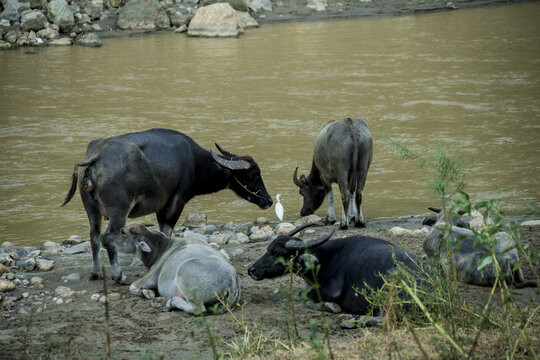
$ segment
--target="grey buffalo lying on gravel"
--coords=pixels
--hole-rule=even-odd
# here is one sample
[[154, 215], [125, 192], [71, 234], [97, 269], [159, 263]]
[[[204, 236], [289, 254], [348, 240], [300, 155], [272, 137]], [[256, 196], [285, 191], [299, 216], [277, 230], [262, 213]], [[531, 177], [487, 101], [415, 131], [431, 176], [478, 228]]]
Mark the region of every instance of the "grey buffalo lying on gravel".
[[177, 308], [189, 313], [198, 314], [206, 311], [208, 307], [218, 303], [218, 297], [224, 301], [227, 305], [232, 307], [240, 300], [241, 292], [239, 278], [234, 268], [221, 253], [200, 240], [186, 238], [175, 240], [167, 238], [163, 233], [156, 231], [151, 231], [142, 225], [137, 224], [126, 227], [122, 230], [122, 240], [118, 242], [122, 252], [135, 253], [150, 270], [144, 277], [133, 282], [130, 287], [130, 291], [136, 295], [141, 295], [143, 289], [156, 289], [160, 295], [168, 299], [165, 310], [172, 308]]
[[[495, 268], [493, 264], [486, 265], [482, 270], [478, 269], [478, 263], [490, 253], [488, 246], [480, 244], [475, 245], [473, 230], [453, 225], [467, 226], [459, 217], [451, 213], [449, 217], [451, 226], [449, 230], [450, 244], [454, 259], [456, 273], [459, 280], [466, 283], [484, 286], [492, 286], [496, 279]], [[513, 269], [520, 260], [512, 237], [507, 232], [499, 232], [495, 234], [496, 243], [494, 250], [503, 272], [507, 274], [506, 281], [517, 287], [536, 287], [537, 283], [530, 281], [525, 281], [521, 268]], [[449, 257], [443, 246], [443, 232], [446, 225], [443, 212], [439, 209], [430, 207], [429, 209], [438, 213], [436, 221], [423, 243], [424, 252], [431, 258], [439, 257], [445, 274], [451, 273]]]
[[312, 165], [311, 170], [308, 176], [302, 175], [298, 178], [298, 167], [294, 170], [293, 181], [300, 189], [300, 193], [303, 197], [303, 205], [300, 215], [305, 216], [311, 214], [319, 208], [327, 196], [328, 221], [332, 223], [336, 221], [333, 203], [332, 183], [338, 183], [342, 202], [342, 218], [340, 226], [343, 230], [349, 227], [349, 214], [357, 227], [364, 227], [365, 224], [361, 208], [363, 191], [369, 167], [372, 160], [372, 138], [367, 123], [362, 120], [353, 120], [348, 118], [342, 121], [330, 121], [321, 128], [315, 141]]
[[[334, 312], [342, 311], [348, 314], [367, 315], [373, 307], [361, 292], [369, 286], [373, 289], [381, 289], [385, 283], [380, 275], [388, 275], [397, 268], [396, 262], [403, 263], [409, 272], [414, 275], [418, 274], [418, 260], [414, 255], [406, 253], [395, 245], [385, 240], [366, 236], [352, 236], [329, 241], [335, 229], [328, 234], [317, 239], [306, 242], [292, 236], [307, 227], [316, 224], [307, 224], [293, 230], [286, 235], [281, 235], [274, 239], [268, 247], [266, 253], [252, 266], [248, 270], [249, 275], [256, 280], [260, 280], [277, 277], [285, 274], [287, 268], [277, 260], [281, 257], [286, 261], [292, 260], [300, 275], [310, 284], [318, 284], [321, 297], [324, 304], [320, 305], [316, 290], [311, 290], [306, 296], [311, 300], [307, 305], [319, 310], [323, 309]], [[306, 257], [312, 259], [320, 268], [314, 279], [312, 272], [306, 269], [305, 264]], [[354, 318], [361, 323], [364, 319], [361, 315]], [[380, 321], [380, 316], [374, 316], [373, 321]], [[378, 309], [374, 309], [374, 314], [378, 315]], [[309, 255], [303, 252], [307, 251]]]

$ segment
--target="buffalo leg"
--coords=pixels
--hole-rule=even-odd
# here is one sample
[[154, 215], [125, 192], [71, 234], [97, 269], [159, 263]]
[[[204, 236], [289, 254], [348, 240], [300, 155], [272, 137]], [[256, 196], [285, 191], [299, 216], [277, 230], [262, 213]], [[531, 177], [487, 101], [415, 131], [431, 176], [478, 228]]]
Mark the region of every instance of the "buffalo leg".
[[98, 208], [98, 205], [92, 194], [81, 191], [80, 193], [82, 201], [90, 223], [90, 239], [92, 251], [93, 261], [90, 280], [95, 280], [102, 279], [103, 275], [99, 258], [101, 239], [100, 235], [101, 229], [101, 222], [102, 218]]
[[331, 187], [329, 193], [328, 191], [326, 202], [327, 200], [327, 217], [328, 223], [333, 224], [336, 222], [336, 216], [334, 210], [334, 200], [332, 188]]
[[366, 226], [361, 207], [362, 201], [362, 191], [358, 190], [357, 190], [355, 195], [356, 201], [356, 206], [358, 210], [358, 214], [356, 218], [355, 219], [355, 226], [358, 227], [364, 227]]
[[124, 225], [126, 221], [126, 217], [119, 216], [118, 218], [111, 218], [108, 226], [103, 236], [103, 244], [106, 249], [108, 254], [111, 267], [112, 279], [116, 281], [118, 284], [125, 285], [129, 285], [132, 281], [122, 273], [120, 265], [118, 259], [118, 252], [116, 247], [115, 240], [121, 236], [121, 230]]
[[357, 219], [358, 215], [358, 214], [355, 203], [355, 194], [357, 193], [354, 193], [351, 197], [350, 201], [349, 202], [349, 210], [350, 220]]
[[344, 184], [339, 184], [340, 192], [341, 192], [342, 208], [342, 219], [340, 223], [340, 228], [343, 229], [347, 229], [349, 224], [349, 204], [351, 197], [351, 195], [347, 187], [346, 183]]
[[165, 207], [156, 213], [156, 216], [160, 227], [160, 231], [164, 233], [167, 237], [171, 237], [172, 233], [177, 222], [182, 212], [185, 205], [185, 202], [181, 200], [183, 197], [177, 194]]

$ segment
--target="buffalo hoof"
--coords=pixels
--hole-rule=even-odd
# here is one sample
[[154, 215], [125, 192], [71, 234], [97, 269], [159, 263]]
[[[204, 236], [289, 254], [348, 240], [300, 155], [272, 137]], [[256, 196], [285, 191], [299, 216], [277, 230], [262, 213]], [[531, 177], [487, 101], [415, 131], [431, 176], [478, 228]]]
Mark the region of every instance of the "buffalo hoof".
[[348, 228], [348, 224], [340, 223], [340, 229], [343, 230], [347, 230]]
[[91, 273], [91, 276], [90, 274], [89, 280], [93, 281], [96, 280], [102, 280], [103, 278], [103, 274], [101, 273]]
[[134, 281], [123, 274], [122, 274], [118, 277], [112, 277], [112, 281], [113, 279], [117, 284], [122, 285], [129, 285]]
[[336, 219], [328, 219], [327, 217], [326, 222], [326, 224], [331, 225], [335, 224], [336, 223]]
[[364, 228], [366, 227], [366, 223], [363, 221], [357, 221], [359, 222], [355, 222], [355, 227], [360, 228]]

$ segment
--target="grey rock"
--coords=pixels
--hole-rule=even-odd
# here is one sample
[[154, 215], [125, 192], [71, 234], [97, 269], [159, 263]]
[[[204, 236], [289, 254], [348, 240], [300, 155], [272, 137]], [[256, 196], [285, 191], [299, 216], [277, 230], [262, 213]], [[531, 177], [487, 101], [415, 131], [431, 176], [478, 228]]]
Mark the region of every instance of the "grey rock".
[[42, 249], [47, 252], [51, 254], [57, 254], [61, 252], [62, 252], [63, 249], [62, 249], [61, 245], [55, 242], [50, 241], [46, 241], [42, 246]]
[[252, 10], [256, 12], [258, 12], [262, 10], [269, 12], [273, 11], [272, 10], [272, 5], [270, 0], [245, 0], [247, 4], [248, 7]]
[[292, 223], [282, 222], [284, 223], [280, 223], [275, 227], [274, 231], [276, 235], [286, 234], [295, 228], [295, 225], [291, 224]]
[[229, 239], [229, 243], [234, 244], [244, 244], [249, 242], [249, 238], [246, 234], [242, 233], [236, 233]]
[[242, 12], [238, 11], [237, 13], [239, 17], [239, 26], [243, 28], [244, 29], [252, 28], [256, 28], [260, 26], [258, 22], [247, 12]]
[[86, 33], [81, 36], [79, 40], [78, 38], [77, 44], [80, 45], [88, 47], [101, 47], [102, 43], [99, 37], [96, 33]]
[[28, 31], [38, 31], [44, 28], [47, 22], [47, 19], [43, 13], [38, 10], [27, 12], [21, 17], [21, 26], [23, 30]]
[[15, 252], [17, 249], [16, 245], [8, 241], [6, 241], [2, 243], [1, 247], [5, 249], [8, 252]]
[[63, 46], [67, 46], [72, 45], [72, 40], [69, 38], [65, 37], [63, 38], [55, 39], [50, 42], [49, 41], [49, 45]]
[[30, 0], [2, 0], [4, 11], [0, 15], [0, 19], [6, 19], [11, 21], [16, 22], [20, 21], [20, 12], [27, 9], [30, 9]]
[[214, 235], [210, 235], [207, 240], [211, 243], [216, 243], [220, 245], [223, 245], [227, 243], [228, 239], [226, 235], [222, 234], [218, 234]]
[[73, 13], [66, 0], [52, 0], [47, 6], [48, 13], [50, 17], [51, 22], [59, 26], [60, 30], [65, 33], [71, 30], [75, 24], [75, 19]]
[[249, 237], [251, 241], [255, 242], [259, 242], [266, 241], [267, 239], [267, 234], [263, 231], [259, 231], [252, 233]]
[[36, 267], [36, 262], [35, 258], [27, 258], [29, 259], [19, 260], [15, 261], [15, 266], [27, 271], [33, 271]]
[[70, 297], [75, 294], [75, 291], [68, 287], [62, 286], [58, 286], [55, 290], [55, 294], [56, 296], [65, 297]]
[[82, 280], [83, 276], [82, 274], [78, 273], [73, 273], [64, 276], [60, 279], [64, 282], [71, 282], [78, 281]]
[[49, 271], [53, 268], [54, 264], [54, 261], [45, 259], [41, 259], [39, 258], [35, 260], [37, 268], [41, 271], [46, 272], [44, 271]]
[[16, 287], [16, 285], [12, 282], [8, 280], [0, 279], [0, 292], [8, 292], [14, 290]]
[[230, 252], [230, 256], [232, 257], [235, 257], [240, 255], [244, 253], [244, 250], [240, 248], [236, 249]]
[[123, 29], [140, 30], [152, 30], [170, 28], [170, 20], [159, 1], [155, 0], [132, 0], [120, 9], [118, 23], [119, 28]]
[[72, 254], [85, 253], [89, 251], [90, 242], [86, 242], [84, 243], [78, 244], [73, 246], [69, 248], [64, 249], [63, 254], [72, 255]]
[[190, 23], [188, 29], [188, 36], [211, 37], [234, 37], [239, 35], [239, 18], [236, 11], [227, 3], [218, 3], [199, 8]]
[[294, 226], [298, 227], [308, 223], [316, 223], [320, 225], [324, 225], [323, 224], [322, 218], [317, 215], [313, 214], [306, 216], [301, 218], [294, 222]]

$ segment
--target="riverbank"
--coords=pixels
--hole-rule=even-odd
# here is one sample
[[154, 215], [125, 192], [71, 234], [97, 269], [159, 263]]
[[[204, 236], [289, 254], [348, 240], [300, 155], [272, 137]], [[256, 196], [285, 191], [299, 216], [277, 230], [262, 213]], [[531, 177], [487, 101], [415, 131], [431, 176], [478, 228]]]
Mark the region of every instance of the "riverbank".
[[[225, 36], [219, 31], [205, 34], [206, 29], [201, 32], [190, 32], [189, 27], [199, 8], [217, 2], [213, 0], [200, 1], [196, 0], [173, 1], [169, 0], [130, 0], [52, 0], [48, 2], [40, 2], [29, 0], [6, 0], [0, 4], [0, 49], [9, 49], [25, 46], [39, 47], [48, 45], [67, 46], [75, 44], [92, 47], [100, 47], [102, 37], [125, 36], [162, 31], [173, 31], [195, 36]], [[233, 25], [233, 37], [247, 29], [271, 22], [316, 20], [343, 17], [382, 16], [413, 14], [437, 11], [466, 9], [483, 6], [523, 2], [527, 0], [504, 1], [500, 0], [479, 0], [475, 1], [463, 0], [445, 1], [427, 0], [311, 0], [274, 1], [266, 0], [227, 0], [238, 14], [238, 19]], [[228, 24], [214, 23], [207, 24], [210, 28], [230, 26], [230, 20], [224, 20]], [[202, 22], [215, 21], [216, 15], [212, 16]]]
[[[240, 277], [242, 288], [242, 307], [233, 312], [235, 319], [229, 314], [214, 315], [206, 318], [187, 316], [179, 312], [161, 312], [164, 300], [160, 298], [143, 298], [132, 295], [127, 287], [108, 281], [111, 353], [113, 359], [155, 358], [174, 359], [204, 359], [213, 357], [205, 326], [213, 336], [221, 353], [235, 353], [237, 358], [247, 358], [251, 351], [257, 355], [256, 349], [239, 349], [245, 329], [239, 326], [239, 321], [247, 324], [252, 334], [264, 335], [259, 345], [282, 349], [279, 358], [306, 358], [314, 355], [308, 343], [299, 343], [294, 347], [282, 347], [279, 343], [289, 344], [290, 319], [286, 307], [288, 296], [289, 276], [257, 282], [247, 275], [247, 268], [263, 254], [271, 240], [283, 225], [269, 224], [262, 218], [255, 222], [217, 226], [204, 223], [192, 224], [190, 228], [178, 227], [176, 231], [180, 235], [189, 231], [207, 239], [227, 252]], [[43, 271], [34, 266], [31, 272], [20, 263], [1, 275], [1, 279], [13, 282], [15, 288], [3, 293], [0, 326], [0, 359], [52, 358], [63, 359], [94, 359], [105, 358], [105, 314], [103, 281], [88, 281], [91, 264], [91, 254], [87, 244], [75, 236], [60, 244], [48, 244], [47, 248], [28, 249], [24, 256], [19, 247], [11, 249], [21, 261], [30, 251], [38, 251], [34, 256], [48, 261], [50, 266]], [[421, 226], [422, 217], [410, 216], [370, 221], [365, 229], [339, 230], [332, 238], [356, 234], [384, 238], [419, 256], [423, 254], [422, 243], [428, 229]], [[339, 358], [352, 358], [360, 356], [359, 350], [381, 341], [386, 344], [384, 350], [362, 353], [364, 358], [378, 358], [380, 354], [396, 350], [387, 342], [388, 334], [381, 329], [343, 330], [341, 314], [326, 314], [330, 337]], [[313, 326], [312, 322], [319, 314], [307, 308], [300, 300], [295, 300], [296, 323], [302, 337], [307, 340], [311, 331], [322, 333], [321, 323]], [[491, 289], [460, 283], [460, 292], [472, 309], [484, 303]], [[519, 230], [524, 244], [540, 251], [540, 225], [520, 225]], [[521, 306], [537, 306], [538, 300], [536, 288], [512, 289], [514, 300]], [[134, 280], [146, 274], [146, 268], [132, 261], [132, 256], [122, 255], [121, 260], [123, 271]], [[477, 350], [476, 356], [500, 357], [501, 349], [495, 338], [483, 338], [479, 340], [486, 345]], [[417, 345], [398, 331], [392, 335], [403, 347], [402, 352], [414, 357], [422, 357]], [[329, 232], [331, 227], [321, 225], [304, 232], [301, 237], [308, 240]], [[427, 334], [422, 340], [433, 359], [441, 356], [432, 340], [434, 334]], [[538, 350], [540, 344], [540, 324], [534, 320], [530, 328], [532, 341]], [[297, 277], [293, 277], [293, 292], [298, 293], [303, 287], [303, 282]], [[533, 271], [526, 264], [522, 266], [526, 280], [534, 280]], [[262, 358], [275, 358], [275, 352], [262, 356]], [[309, 220], [300, 218], [298, 224]], [[516, 219], [520, 224], [524, 219]]]

